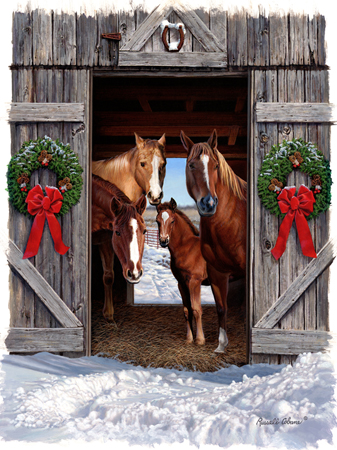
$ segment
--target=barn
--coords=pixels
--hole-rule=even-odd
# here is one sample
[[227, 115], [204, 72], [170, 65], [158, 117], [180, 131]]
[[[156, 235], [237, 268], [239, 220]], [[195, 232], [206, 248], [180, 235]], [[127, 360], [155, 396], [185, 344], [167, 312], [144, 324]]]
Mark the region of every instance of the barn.
[[[272, 147], [286, 140], [299, 139], [316, 144], [327, 161], [331, 156], [330, 127], [333, 122], [333, 108], [329, 101], [329, 69], [326, 58], [325, 17], [318, 13], [314, 15], [265, 11], [261, 6], [258, 15], [247, 11], [205, 7], [195, 8], [167, 0], [150, 10], [143, 7], [119, 9], [112, 7], [92, 13], [73, 13], [30, 8], [13, 13], [13, 58], [10, 68], [12, 79], [12, 100], [8, 119], [11, 125], [11, 151], [14, 156], [25, 142], [46, 136], [68, 143], [76, 154], [83, 169], [83, 185], [80, 201], [60, 219], [63, 240], [71, 247], [63, 257], [55, 252], [53, 242], [45, 229], [38, 254], [29, 260], [22, 259], [32, 221], [10, 205], [8, 262], [10, 266], [10, 328], [5, 342], [8, 351], [15, 353], [54, 352], [75, 357], [91, 354], [91, 166], [93, 160], [114, 156], [133, 147], [135, 130], [140, 136], [158, 138], [165, 132], [167, 137], [166, 157], [185, 157], [179, 138], [181, 128], [197, 142], [208, 137], [216, 127], [219, 137], [219, 149], [235, 172], [248, 181], [248, 241], [246, 285], [247, 363], [291, 363], [299, 353], [323, 351], [329, 346], [329, 268], [334, 258], [334, 245], [329, 234], [330, 214], [327, 210], [308, 223], [317, 255], [315, 259], [302, 255], [296, 227], [291, 228], [285, 253], [278, 261], [273, 258], [271, 251], [278, 237], [281, 219], [264, 208], [259, 197], [257, 186], [262, 163]], [[56, 186], [55, 173], [40, 169], [33, 174], [35, 184]], [[310, 185], [310, 176], [294, 171], [289, 175], [288, 186]], [[182, 36], [174, 26], [166, 31], [166, 43], [162, 35], [166, 24], [183, 24], [185, 32]], [[179, 51], [171, 51], [169, 44], [178, 39], [183, 42]]]

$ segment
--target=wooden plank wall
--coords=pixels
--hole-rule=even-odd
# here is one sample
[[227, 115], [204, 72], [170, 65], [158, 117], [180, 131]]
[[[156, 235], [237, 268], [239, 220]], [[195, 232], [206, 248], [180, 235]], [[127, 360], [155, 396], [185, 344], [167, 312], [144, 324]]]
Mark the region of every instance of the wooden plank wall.
[[[136, 9], [131, 12], [107, 12], [97, 11], [94, 16], [82, 14], [69, 14], [39, 10], [14, 13], [13, 62], [14, 66], [28, 66], [32, 65], [109, 68], [117, 64], [118, 45], [123, 46], [149, 14], [141, 9]], [[227, 47], [228, 61], [228, 71], [244, 69], [250, 67], [303, 66], [321, 66], [326, 64], [325, 33], [325, 17], [317, 14], [313, 17], [291, 14], [283, 15], [274, 13], [267, 17], [261, 7], [259, 17], [252, 17], [244, 10], [232, 12], [201, 8], [194, 11], [215, 35], [221, 43]], [[152, 52], [165, 51], [161, 39], [160, 29], [158, 29], [143, 47], [141, 51]], [[184, 45], [180, 52], [206, 51], [187, 29]], [[120, 43], [101, 38], [101, 33], [120, 32], [123, 38]], [[172, 22], [182, 21], [176, 13], [172, 12], [168, 19]]]
[[[83, 102], [86, 106], [85, 116], [86, 130], [73, 135], [73, 130], [78, 129], [80, 123], [34, 123], [24, 124], [16, 123], [11, 126], [12, 142], [12, 154], [16, 153], [25, 141], [47, 135], [54, 140], [59, 139], [64, 143], [69, 143], [74, 152], [78, 154], [80, 163], [84, 169], [83, 177], [84, 183], [80, 201], [60, 220], [63, 240], [70, 248], [64, 257], [55, 252], [52, 240], [47, 226], [45, 226], [38, 254], [31, 260], [41, 274], [83, 324], [87, 323], [89, 306], [87, 301], [89, 289], [87, 271], [89, 264], [89, 236], [88, 232], [89, 204], [89, 193], [88, 172], [90, 165], [90, 148], [88, 138], [90, 75], [87, 69], [74, 71], [55, 69], [21, 69], [12, 71], [13, 100], [17, 102]], [[12, 298], [16, 300], [11, 302], [11, 327], [55, 328], [60, 326], [30, 288], [19, 276], [13, 275], [11, 279]], [[28, 239], [32, 221], [15, 210], [11, 206], [10, 223], [10, 237], [23, 252]], [[42, 185], [56, 185], [56, 174], [41, 168], [32, 175], [33, 186], [38, 182]]]
[[[313, 124], [293, 124], [255, 123], [254, 118], [254, 104], [261, 101], [276, 102], [328, 102], [328, 71], [277, 69], [279, 70], [252, 71], [252, 92], [251, 113], [253, 121], [251, 164], [251, 184], [255, 187], [264, 155], [269, 152], [273, 144], [281, 143], [283, 139], [302, 138], [307, 141], [316, 142], [326, 158], [330, 159], [329, 125]], [[287, 249], [279, 261], [275, 260], [269, 251], [275, 245], [281, 221], [271, 214], [262, 206], [256, 189], [252, 189], [250, 198], [251, 217], [253, 225], [251, 229], [252, 254], [251, 277], [255, 280], [249, 296], [256, 301], [251, 306], [251, 327], [255, 324], [307, 265], [311, 259], [302, 255], [296, 227], [292, 227], [287, 243]], [[325, 271], [305, 292], [277, 326], [282, 329], [305, 330], [328, 330], [328, 271]], [[328, 241], [329, 219], [329, 211], [309, 223], [311, 233], [317, 254]], [[294, 360], [294, 356], [253, 355], [253, 362], [288, 363]], [[288, 185], [308, 184], [308, 176], [301, 173], [292, 173], [288, 178]], [[264, 143], [261, 139], [262, 132], [267, 136], [268, 141]]]

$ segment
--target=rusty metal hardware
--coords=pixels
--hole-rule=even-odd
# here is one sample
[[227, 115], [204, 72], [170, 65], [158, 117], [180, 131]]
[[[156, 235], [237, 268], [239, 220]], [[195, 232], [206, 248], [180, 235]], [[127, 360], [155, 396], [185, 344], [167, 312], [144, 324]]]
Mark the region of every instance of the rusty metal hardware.
[[120, 41], [121, 39], [121, 33], [105, 33], [101, 35], [102, 38], [107, 39]]
[[182, 25], [179, 26], [180, 41], [179, 42], [177, 49], [172, 50], [172, 48], [170, 51], [169, 45], [167, 41], [167, 34], [169, 27], [170, 26], [166, 25], [163, 31], [162, 36], [162, 40], [165, 47], [167, 51], [174, 52], [179, 52], [182, 47], [184, 43], [184, 33]]

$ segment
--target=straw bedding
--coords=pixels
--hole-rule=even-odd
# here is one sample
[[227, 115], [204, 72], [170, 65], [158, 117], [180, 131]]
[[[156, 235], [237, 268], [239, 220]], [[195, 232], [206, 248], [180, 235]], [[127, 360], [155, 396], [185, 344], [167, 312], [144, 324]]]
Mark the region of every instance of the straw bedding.
[[186, 343], [186, 327], [182, 306], [135, 306], [116, 304], [115, 309], [115, 323], [109, 323], [103, 318], [102, 313], [103, 303], [93, 300], [92, 325], [92, 355], [98, 354], [145, 367], [159, 367], [206, 372], [213, 372], [220, 368], [233, 364], [240, 366], [246, 363], [245, 315], [240, 308], [229, 308], [228, 313], [228, 326], [227, 331], [229, 343], [224, 354], [218, 354], [213, 351], [218, 346], [218, 320], [215, 306], [203, 306], [203, 327], [207, 345], [201, 346]]

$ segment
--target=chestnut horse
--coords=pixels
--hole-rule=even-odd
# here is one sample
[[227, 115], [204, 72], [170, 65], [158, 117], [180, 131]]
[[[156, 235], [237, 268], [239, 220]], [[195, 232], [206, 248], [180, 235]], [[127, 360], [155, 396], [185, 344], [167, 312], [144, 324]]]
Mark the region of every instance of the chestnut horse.
[[206, 262], [202, 256], [200, 245], [199, 232], [188, 217], [181, 211], [177, 209], [177, 205], [174, 199], [171, 198], [170, 202], [166, 202], [157, 206], [157, 215], [156, 219], [159, 230], [159, 239], [161, 247], [168, 247], [171, 258], [171, 270], [178, 283], [178, 287], [183, 301], [184, 309], [184, 314], [187, 326], [187, 342], [192, 344], [193, 340], [192, 320], [194, 316], [196, 321], [196, 344], [205, 345], [205, 340], [202, 325], [201, 290], [201, 284], [209, 285], [207, 278]]
[[[142, 259], [144, 247], [146, 227], [142, 215], [146, 207], [146, 198], [143, 194], [136, 203], [132, 203], [116, 186], [97, 176], [93, 175], [92, 180], [92, 228], [93, 238], [98, 237], [97, 241], [104, 230], [105, 246], [108, 246], [112, 255], [116, 254], [121, 264], [124, 278], [130, 283], [138, 283], [143, 273], [142, 263]], [[103, 316], [109, 320], [113, 320], [114, 309], [113, 306], [112, 296], [105, 296], [103, 312]], [[104, 272], [103, 279], [104, 286], [112, 281]], [[105, 240], [108, 235], [110, 240]]]
[[[163, 195], [162, 188], [166, 170], [165, 145], [165, 134], [158, 140], [143, 139], [135, 133], [136, 147], [118, 156], [104, 160], [92, 162], [92, 170], [93, 174], [97, 175], [118, 187], [131, 201], [136, 202], [144, 193], [148, 197], [150, 204], [155, 205], [159, 204]], [[110, 241], [109, 233], [105, 234], [101, 232], [100, 234], [95, 236], [94, 244], [99, 245], [99, 250], [104, 272], [104, 290], [106, 303], [113, 303], [112, 295], [113, 297], [112, 287], [114, 276], [114, 259]], [[106, 316], [106, 319], [111, 320], [114, 318]]]
[[202, 254], [207, 263], [207, 270], [217, 308], [219, 327], [219, 345], [215, 351], [222, 353], [228, 344], [226, 329], [227, 315], [227, 298], [230, 275], [245, 277], [246, 269], [246, 219], [247, 183], [236, 175], [227, 163], [225, 159], [217, 149], [217, 135], [215, 129], [207, 142], [195, 144], [181, 131], [181, 140], [184, 147], [187, 151], [186, 174], [186, 184], [189, 195], [195, 200], [200, 217], [200, 234]]

